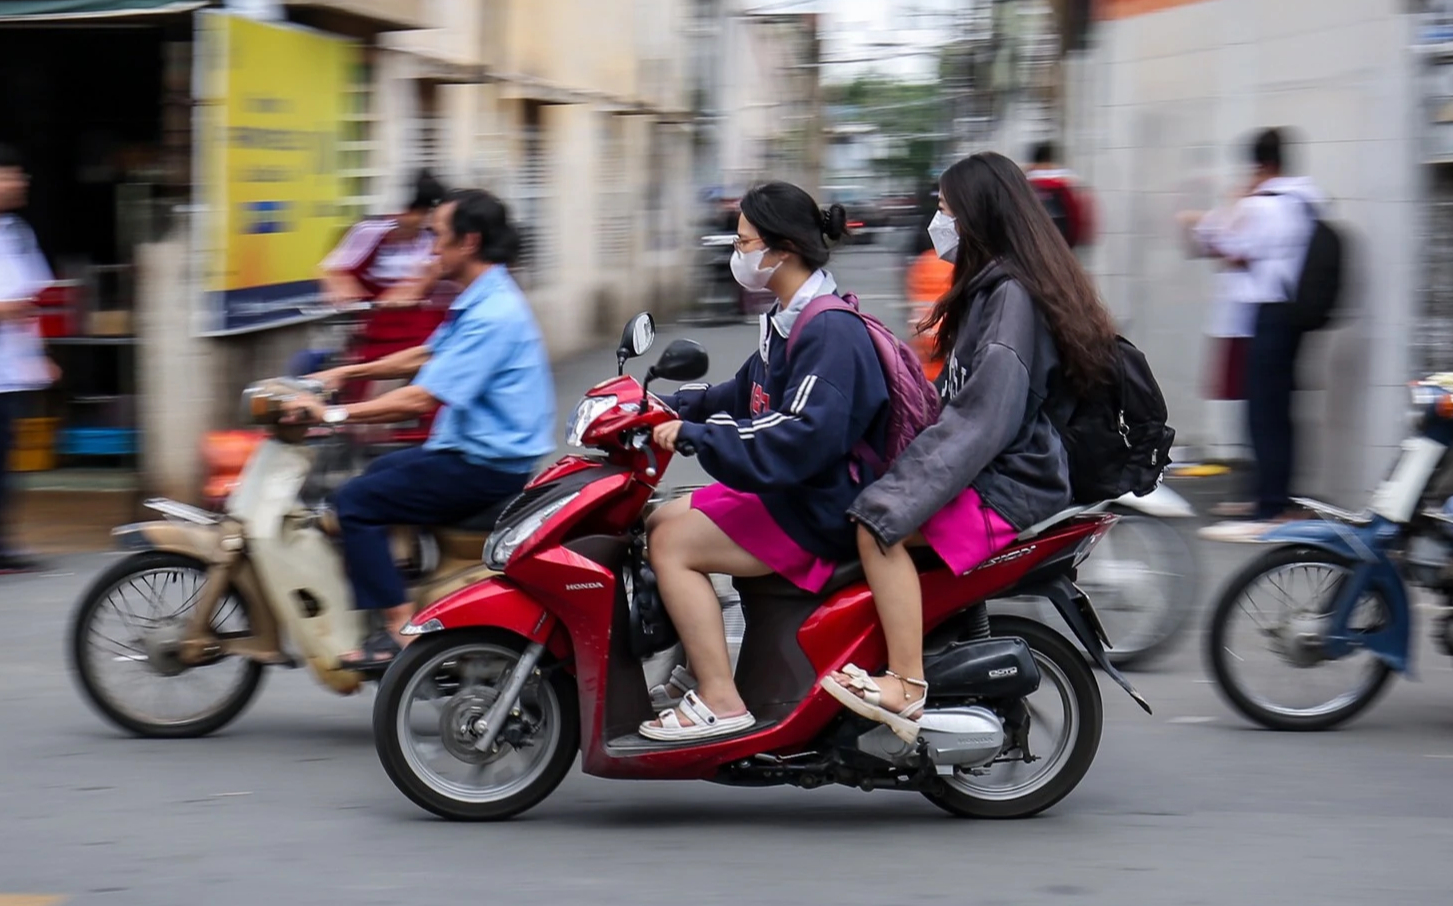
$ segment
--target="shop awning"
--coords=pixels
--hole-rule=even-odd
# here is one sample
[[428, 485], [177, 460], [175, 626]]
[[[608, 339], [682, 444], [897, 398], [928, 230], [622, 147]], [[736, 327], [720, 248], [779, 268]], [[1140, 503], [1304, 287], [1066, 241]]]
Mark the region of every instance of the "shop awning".
[[0, 4], [0, 23], [19, 22], [52, 22], [98, 20], [184, 13], [209, 5], [208, 0], [10, 0]]

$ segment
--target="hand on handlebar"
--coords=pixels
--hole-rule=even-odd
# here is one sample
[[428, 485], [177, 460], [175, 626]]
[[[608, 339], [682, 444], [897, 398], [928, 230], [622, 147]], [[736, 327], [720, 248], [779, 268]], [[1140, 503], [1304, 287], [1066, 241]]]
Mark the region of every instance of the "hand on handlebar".
[[653, 429], [653, 439], [657, 445], [668, 451], [675, 452], [677, 448], [677, 438], [683, 423], [678, 419], [660, 424]]
[[337, 392], [348, 379], [347, 366], [330, 369], [308, 375], [304, 379], [319, 382], [322, 386], [324, 394], [331, 394]]
[[302, 395], [297, 397], [283, 401], [280, 422], [284, 424], [317, 424], [322, 422], [326, 408], [322, 400], [312, 395]]

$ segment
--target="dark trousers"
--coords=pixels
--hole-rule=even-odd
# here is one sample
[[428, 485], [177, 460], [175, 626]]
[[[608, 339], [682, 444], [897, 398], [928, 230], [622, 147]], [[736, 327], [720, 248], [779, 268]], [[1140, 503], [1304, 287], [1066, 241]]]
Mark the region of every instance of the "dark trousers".
[[0, 556], [10, 551], [8, 544], [8, 532], [11, 506], [10, 455], [15, 439], [15, 421], [20, 415], [21, 394], [13, 392], [0, 392]]
[[1269, 519], [1280, 515], [1290, 507], [1290, 485], [1294, 462], [1295, 445], [1291, 410], [1297, 360], [1303, 332], [1290, 321], [1290, 307], [1284, 303], [1261, 304], [1248, 356], [1246, 389], [1250, 437], [1256, 462], [1256, 519]]
[[337, 493], [336, 506], [342, 534], [346, 568], [359, 609], [385, 609], [408, 602], [404, 579], [395, 565], [388, 541], [388, 528], [397, 525], [445, 525], [460, 522], [521, 491], [530, 475], [509, 473], [470, 463], [460, 453], [411, 448], [380, 457], [361, 475], [347, 482]]

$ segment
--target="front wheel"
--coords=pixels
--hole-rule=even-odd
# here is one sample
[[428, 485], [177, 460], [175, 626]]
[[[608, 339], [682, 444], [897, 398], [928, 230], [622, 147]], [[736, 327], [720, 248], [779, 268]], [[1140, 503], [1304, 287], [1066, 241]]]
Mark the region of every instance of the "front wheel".
[[991, 635], [1023, 638], [1029, 646], [1042, 676], [1040, 687], [1024, 701], [1030, 714], [1029, 753], [1036, 759], [1029, 763], [1019, 760], [996, 763], [979, 774], [957, 773], [945, 779], [938, 791], [924, 793], [929, 800], [951, 814], [962, 817], [1003, 819], [1028, 817], [1050, 808], [1071, 792], [1083, 779], [1096, 755], [1103, 725], [1103, 706], [1098, 684], [1083, 655], [1061, 635], [1042, 624], [1018, 617], [990, 616]]
[[476, 821], [508, 819], [541, 802], [562, 782], [575, 758], [579, 737], [578, 699], [573, 681], [561, 670], [541, 668], [524, 685], [518, 702], [489, 752], [476, 749], [477, 726], [508, 683], [526, 645], [519, 637], [501, 631], [452, 631], [422, 638], [409, 645], [385, 674], [376, 698], [373, 719], [376, 748], [386, 773], [401, 792], [422, 808], [447, 819]]
[[[1349, 720], [1373, 703], [1393, 675], [1387, 664], [1368, 650], [1356, 648], [1340, 659], [1327, 659], [1322, 644], [1331, 625], [1333, 606], [1343, 582], [1351, 575], [1351, 561], [1321, 549], [1275, 548], [1254, 559], [1231, 581], [1213, 612], [1206, 653], [1217, 688], [1227, 702], [1254, 722], [1272, 730], [1326, 730]], [[1353, 633], [1375, 631], [1390, 617], [1387, 603], [1375, 590], [1369, 590], [1357, 604], [1347, 627]]]

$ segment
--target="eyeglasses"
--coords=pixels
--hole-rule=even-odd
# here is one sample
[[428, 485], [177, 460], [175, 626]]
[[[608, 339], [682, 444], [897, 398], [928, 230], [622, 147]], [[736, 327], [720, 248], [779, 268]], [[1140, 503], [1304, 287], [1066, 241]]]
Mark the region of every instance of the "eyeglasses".
[[739, 235], [734, 238], [733, 245], [736, 252], [744, 252], [744, 246], [756, 243], [765, 243], [761, 237], [744, 237]]

